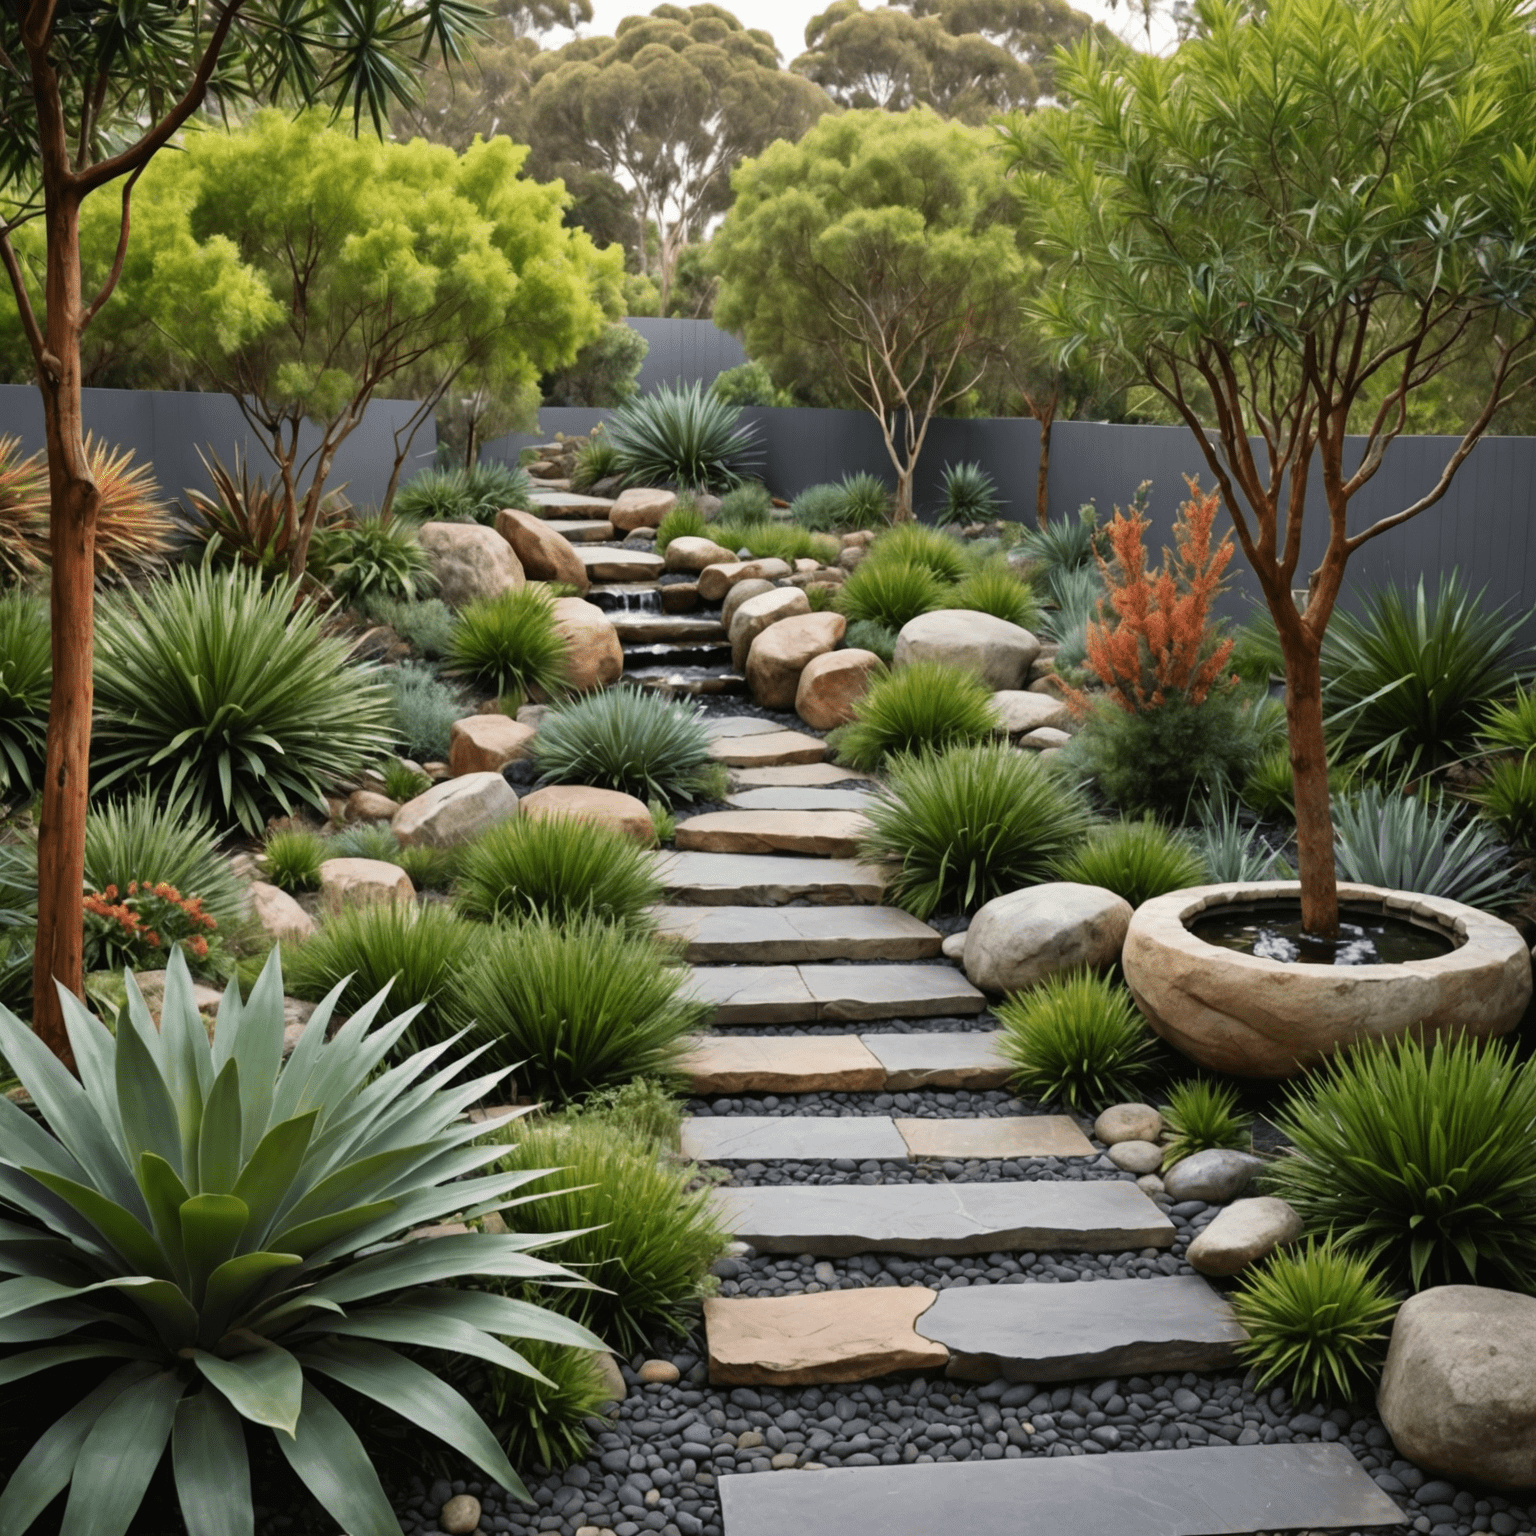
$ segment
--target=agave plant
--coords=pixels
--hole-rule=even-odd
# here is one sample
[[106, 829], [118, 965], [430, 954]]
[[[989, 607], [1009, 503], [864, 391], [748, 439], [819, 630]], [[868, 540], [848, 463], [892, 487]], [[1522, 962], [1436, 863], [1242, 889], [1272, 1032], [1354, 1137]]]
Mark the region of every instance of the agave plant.
[[408, 1229], [454, 1213], [483, 1214], [517, 1203], [510, 1194], [537, 1171], [476, 1173], [505, 1155], [505, 1145], [474, 1145], [492, 1123], [466, 1124], [465, 1111], [505, 1076], [503, 1071], [455, 1084], [470, 1057], [434, 1071], [450, 1041], [375, 1075], [412, 1014], [372, 1028], [385, 1000], [381, 992], [326, 1041], [335, 992], [317, 1010], [283, 1065], [283, 985], [275, 953], [245, 1001], [233, 984], [222, 999], [212, 1040], [198, 1015], [186, 966], [172, 956], [159, 1031], [132, 980], [114, 1033], [65, 992], [62, 1001], [79, 1080], [15, 1017], [0, 1009], [0, 1050], [31, 1095], [45, 1126], [0, 1098], [0, 1274], [1, 1381], [15, 1381], [74, 1362], [100, 1362], [100, 1380], [36, 1440], [0, 1494], [0, 1530], [22, 1534], [67, 1486], [64, 1531], [122, 1536], [168, 1445], [188, 1536], [248, 1536], [254, 1526], [245, 1424], [270, 1429], [284, 1458], [350, 1536], [398, 1536], [399, 1524], [361, 1441], [320, 1385], [322, 1377], [379, 1403], [441, 1440], [519, 1498], [529, 1495], [469, 1401], [431, 1371], [389, 1347], [402, 1344], [474, 1356], [522, 1374], [538, 1374], [503, 1338], [531, 1338], [591, 1349], [603, 1347], [589, 1331], [537, 1305], [451, 1285], [477, 1276], [572, 1285], [576, 1277], [530, 1252], [565, 1235], [477, 1234], [404, 1241]]
[[616, 410], [606, 429], [617, 454], [618, 469], [634, 484], [668, 484], [704, 490], [732, 488], [741, 482], [744, 472], [760, 458], [756, 429], [740, 425], [740, 408], [730, 406], [696, 384], [686, 388], [662, 388], [653, 393], [632, 398]]
[[944, 523], [968, 523], [989, 521], [998, 516], [1002, 505], [995, 482], [978, 461], [963, 461], [946, 467], [942, 479], [944, 501], [937, 521]]

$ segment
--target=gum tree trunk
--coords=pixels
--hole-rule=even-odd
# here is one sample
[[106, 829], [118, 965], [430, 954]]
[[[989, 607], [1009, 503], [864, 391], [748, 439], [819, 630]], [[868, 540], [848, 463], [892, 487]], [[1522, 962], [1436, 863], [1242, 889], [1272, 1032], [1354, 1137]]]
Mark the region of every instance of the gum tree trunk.
[[1297, 623], [1294, 634], [1285, 636], [1284, 653], [1289, 751], [1293, 771], [1303, 926], [1309, 933], [1333, 937], [1338, 931], [1339, 915], [1321, 690], [1320, 645], [1306, 625]]

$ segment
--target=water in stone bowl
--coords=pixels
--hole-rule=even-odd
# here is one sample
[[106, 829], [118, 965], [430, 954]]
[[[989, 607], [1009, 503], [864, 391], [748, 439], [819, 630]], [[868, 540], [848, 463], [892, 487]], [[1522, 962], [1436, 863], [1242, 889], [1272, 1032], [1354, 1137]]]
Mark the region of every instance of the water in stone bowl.
[[1366, 907], [1344, 906], [1338, 938], [1330, 939], [1308, 933], [1302, 928], [1300, 902], [1292, 898], [1265, 902], [1234, 904], [1202, 913], [1187, 925], [1196, 937], [1215, 946], [1279, 962], [1353, 966], [1409, 962], [1437, 957], [1456, 947], [1452, 937], [1442, 929]]

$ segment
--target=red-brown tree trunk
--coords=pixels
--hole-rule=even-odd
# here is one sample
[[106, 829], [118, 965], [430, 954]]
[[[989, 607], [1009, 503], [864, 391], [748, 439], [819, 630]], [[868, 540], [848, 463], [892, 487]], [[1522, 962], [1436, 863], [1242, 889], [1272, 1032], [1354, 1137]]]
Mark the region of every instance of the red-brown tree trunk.
[[1039, 414], [1039, 458], [1037, 474], [1036, 499], [1037, 526], [1043, 530], [1047, 528], [1049, 519], [1048, 500], [1049, 470], [1052, 435], [1057, 398], [1054, 392]]
[[1295, 623], [1291, 635], [1283, 632], [1289, 748], [1293, 774], [1303, 926], [1309, 933], [1332, 937], [1338, 932], [1339, 914], [1321, 688], [1320, 643], [1305, 624]]

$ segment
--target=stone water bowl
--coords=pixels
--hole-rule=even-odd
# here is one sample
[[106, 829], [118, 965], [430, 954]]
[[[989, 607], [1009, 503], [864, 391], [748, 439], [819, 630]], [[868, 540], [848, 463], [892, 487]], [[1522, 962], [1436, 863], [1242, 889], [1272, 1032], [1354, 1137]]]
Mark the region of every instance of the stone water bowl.
[[1202, 1066], [1235, 1075], [1271, 1079], [1290, 1077], [1315, 1065], [1340, 1047], [1365, 1039], [1392, 1039], [1413, 1031], [1429, 1037], [1440, 1031], [1492, 1038], [1510, 1031], [1521, 1019], [1532, 992], [1531, 954], [1519, 932], [1507, 922], [1456, 901], [1341, 882], [1342, 917], [1393, 917], [1441, 934], [1453, 947], [1446, 953], [1399, 963], [1342, 965], [1290, 962], [1237, 952], [1195, 936], [1189, 924], [1223, 908], [1263, 910], [1264, 904], [1299, 900], [1301, 884], [1293, 882], [1219, 883], [1177, 891], [1141, 904], [1131, 919], [1122, 954], [1123, 973], [1137, 1003], [1157, 1033]]

